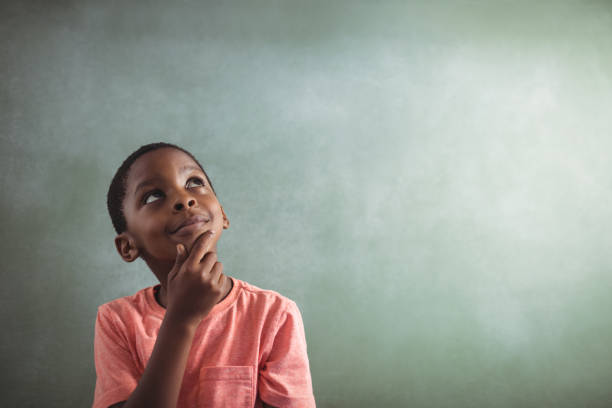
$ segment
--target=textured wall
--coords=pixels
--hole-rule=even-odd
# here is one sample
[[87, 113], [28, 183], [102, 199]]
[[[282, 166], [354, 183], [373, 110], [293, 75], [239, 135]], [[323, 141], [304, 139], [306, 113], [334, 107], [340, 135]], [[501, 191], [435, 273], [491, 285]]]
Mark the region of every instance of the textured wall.
[[143, 261], [126, 265], [115, 252], [105, 196], [112, 175], [126, 155], [145, 143], [164, 140], [189, 148], [205, 166], [231, 222], [218, 247], [225, 273], [294, 298], [303, 314], [316, 399], [320, 407], [603, 407], [612, 405], [612, 252], [612, 3], [585, 1], [457, 1], [306, 1], [184, 2], [147, 1], [3, 2], [0, 14], [1, 52], [0, 106], [2, 217], [1, 339], [3, 406], [38, 407], [89, 406], [94, 393], [93, 330], [97, 305], [156, 283]]

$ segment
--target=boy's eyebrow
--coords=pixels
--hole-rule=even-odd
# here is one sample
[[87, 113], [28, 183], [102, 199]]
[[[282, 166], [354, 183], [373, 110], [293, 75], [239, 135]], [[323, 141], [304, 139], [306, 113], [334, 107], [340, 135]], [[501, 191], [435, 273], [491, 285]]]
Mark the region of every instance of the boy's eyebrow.
[[[135, 196], [138, 191], [138, 190], [147, 185], [153, 184], [154, 181], [158, 179], [158, 177], [154, 177], [143, 181], [137, 185], [136, 189], [134, 190], [134, 194]], [[202, 170], [198, 167], [193, 165], [184, 165], [186, 166], [182, 166], [179, 170], [179, 173], [182, 174], [191, 171], [198, 170], [196, 171], [200, 171]]]

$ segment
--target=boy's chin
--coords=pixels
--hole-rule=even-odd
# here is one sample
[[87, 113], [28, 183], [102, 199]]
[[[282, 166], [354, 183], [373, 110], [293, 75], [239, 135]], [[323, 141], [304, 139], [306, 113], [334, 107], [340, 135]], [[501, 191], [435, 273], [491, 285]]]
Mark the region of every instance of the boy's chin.
[[[191, 253], [192, 248], [196, 245], [197, 241], [208, 231], [197, 231], [199, 232], [193, 234], [189, 236], [183, 236], [176, 240], [176, 242], [175, 246], [182, 243], [187, 250], [187, 253]], [[175, 250], [176, 252], [176, 247]]]

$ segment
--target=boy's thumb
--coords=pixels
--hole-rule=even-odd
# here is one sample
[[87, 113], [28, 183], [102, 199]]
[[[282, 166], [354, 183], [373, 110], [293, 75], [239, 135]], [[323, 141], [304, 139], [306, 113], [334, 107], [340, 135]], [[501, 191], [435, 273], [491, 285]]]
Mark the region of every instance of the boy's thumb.
[[177, 258], [181, 258], [184, 254], [185, 250], [183, 245], [182, 244], [178, 244], [176, 247], [177, 251]]

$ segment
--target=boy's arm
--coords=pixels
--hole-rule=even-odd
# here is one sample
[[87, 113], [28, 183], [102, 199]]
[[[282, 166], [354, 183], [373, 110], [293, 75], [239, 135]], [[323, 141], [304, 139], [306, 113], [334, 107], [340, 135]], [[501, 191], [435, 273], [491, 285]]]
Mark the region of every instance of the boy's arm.
[[167, 314], [160, 328], [155, 345], [148, 363], [137, 387], [123, 406], [124, 408], [145, 407], [175, 407], [177, 400], [194, 334], [197, 326], [185, 324], [173, 318]]
[[175, 408], [177, 401], [189, 353], [197, 326], [223, 296], [222, 292], [226, 277], [221, 273], [222, 265], [217, 260], [216, 252], [210, 252], [212, 244], [212, 232], [207, 232], [198, 238], [194, 244], [190, 253], [181, 244], [177, 249], [177, 258], [167, 280], [167, 311], [161, 325], [153, 351], [138, 385], [124, 404], [123, 408]]

